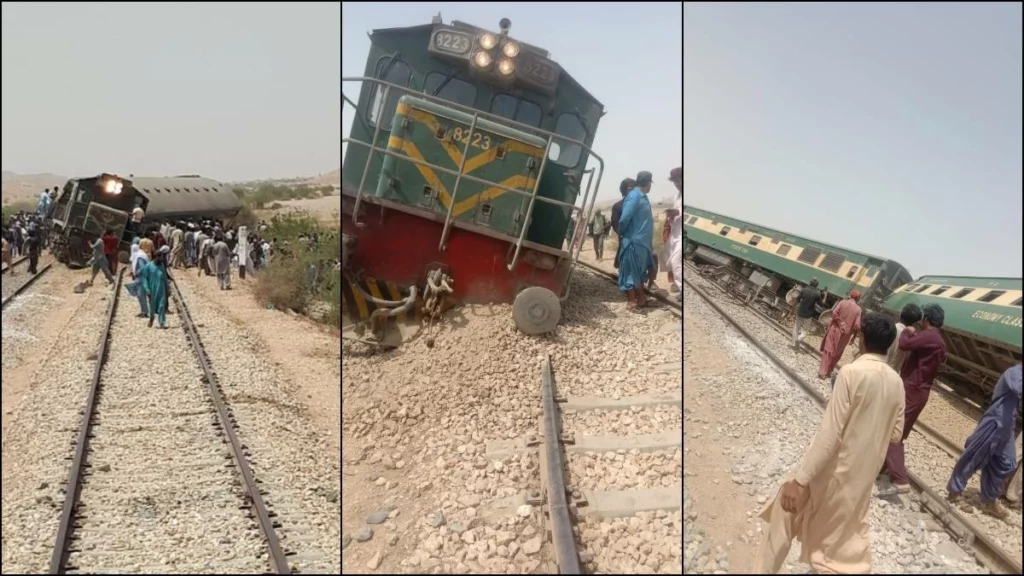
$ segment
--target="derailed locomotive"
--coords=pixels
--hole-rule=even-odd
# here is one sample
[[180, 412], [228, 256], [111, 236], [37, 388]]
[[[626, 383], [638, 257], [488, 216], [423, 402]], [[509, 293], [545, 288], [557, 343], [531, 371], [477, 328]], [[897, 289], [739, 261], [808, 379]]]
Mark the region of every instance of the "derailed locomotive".
[[[560, 318], [560, 300], [568, 296], [569, 279], [580, 250], [563, 251], [562, 244], [571, 215], [588, 222], [603, 171], [603, 161], [590, 150], [604, 107], [541, 49], [509, 36], [510, 21], [502, 19], [499, 33], [456, 21], [446, 25], [437, 17], [431, 24], [373, 31], [364, 77], [342, 79], [362, 84], [357, 101], [342, 96], [356, 111], [341, 172], [344, 253], [343, 313], [351, 319], [376, 319], [434, 307], [441, 297], [472, 303], [512, 303], [516, 325], [527, 334], [552, 330]], [[592, 157], [596, 167], [586, 167]]]
[[119, 260], [127, 262], [131, 241], [145, 222], [132, 222], [132, 212], [141, 208], [147, 220], [161, 220], [185, 217], [225, 219], [235, 216], [241, 210], [241, 202], [231, 190], [222, 183], [195, 175], [163, 178], [123, 178], [114, 174], [102, 173], [96, 176], [70, 179], [56, 198], [50, 216], [50, 248], [57, 260], [71, 267], [83, 267], [90, 258], [90, 245], [109, 228], [120, 239]]

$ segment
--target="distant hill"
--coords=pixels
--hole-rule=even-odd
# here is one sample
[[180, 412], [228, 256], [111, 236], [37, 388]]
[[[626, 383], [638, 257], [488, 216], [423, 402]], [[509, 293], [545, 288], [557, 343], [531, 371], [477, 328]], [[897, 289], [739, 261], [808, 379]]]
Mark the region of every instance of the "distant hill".
[[44, 188], [52, 189], [55, 185], [61, 187], [68, 181], [67, 177], [51, 173], [35, 174], [20, 174], [7, 171], [2, 171], [2, 204], [7, 205], [25, 201], [35, 201]]
[[298, 177], [282, 179], [263, 179], [233, 182], [229, 183], [232, 185], [251, 188], [255, 188], [262, 184], [267, 183], [292, 187], [305, 186], [312, 188], [317, 188], [325, 186], [330, 186], [340, 191], [341, 179], [341, 169], [329, 172], [310, 177]]

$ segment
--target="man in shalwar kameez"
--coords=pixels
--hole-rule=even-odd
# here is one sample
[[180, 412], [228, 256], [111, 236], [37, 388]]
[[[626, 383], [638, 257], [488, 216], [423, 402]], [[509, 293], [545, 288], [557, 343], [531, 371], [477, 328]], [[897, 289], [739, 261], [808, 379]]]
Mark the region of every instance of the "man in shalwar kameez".
[[670, 172], [670, 179], [677, 187], [677, 194], [673, 208], [670, 213], [671, 225], [669, 239], [669, 251], [668, 266], [672, 276], [672, 280], [677, 289], [680, 299], [682, 298], [682, 253], [683, 249], [682, 234], [682, 167], [677, 167]]
[[619, 227], [621, 242], [621, 251], [619, 255], [619, 273], [618, 284], [620, 291], [626, 293], [629, 304], [639, 310], [646, 306], [646, 297], [644, 293], [644, 283], [648, 278], [649, 270], [653, 264], [653, 240], [654, 224], [652, 211], [647, 195], [651, 188], [653, 177], [650, 172], [643, 171], [639, 173], [636, 179], [636, 187], [631, 190], [624, 200], [621, 215], [619, 219]]
[[998, 501], [1016, 465], [1016, 449], [1014, 440], [1015, 424], [1015, 414], [1021, 401], [1022, 366], [1018, 364], [1005, 371], [998, 381], [994, 390], [992, 401], [979, 422], [974, 432], [967, 440], [962, 454], [954, 467], [951, 477], [947, 485], [948, 498], [952, 503], [960, 500], [969, 479], [976, 472], [981, 470], [981, 510], [993, 516], [1004, 519], [1009, 513]]
[[862, 311], [858, 303], [861, 293], [855, 289], [850, 292], [850, 297], [839, 302], [833, 307], [830, 324], [820, 346], [821, 358], [818, 374], [818, 379], [825, 379], [832, 373], [850, 342], [852, 336], [859, 331]]
[[900, 335], [899, 349], [909, 352], [903, 364], [901, 371], [905, 394], [905, 422], [903, 436], [900, 442], [889, 447], [883, 472], [887, 473], [892, 483], [899, 493], [908, 493], [911, 489], [905, 463], [904, 442], [911, 432], [916, 421], [925, 407], [936, 375], [946, 356], [946, 345], [939, 330], [944, 323], [944, 312], [940, 305], [927, 303], [922, 309], [921, 330], [916, 330], [914, 326], [907, 326]]
[[872, 313], [863, 320], [860, 340], [861, 355], [839, 371], [834, 391], [828, 402], [821, 425], [799, 468], [759, 516], [769, 523], [755, 561], [753, 573], [777, 573], [785, 561], [794, 538], [801, 542], [801, 561], [809, 564], [814, 572], [843, 574], [870, 573], [872, 562], [870, 548], [868, 515], [876, 471], [885, 456], [888, 444], [900, 441], [903, 427], [904, 395], [900, 378], [885, 361], [885, 353], [895, 337], [895, 325], [884, 315]]

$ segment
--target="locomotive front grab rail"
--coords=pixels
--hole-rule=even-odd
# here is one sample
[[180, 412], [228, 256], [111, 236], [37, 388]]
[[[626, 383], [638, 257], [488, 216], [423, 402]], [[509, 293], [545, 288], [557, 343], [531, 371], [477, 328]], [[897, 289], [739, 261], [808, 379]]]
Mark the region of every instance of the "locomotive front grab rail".
[[449, 232], [459, 186], [470, 151], [470, 143], [479, 117], [479, 113], [475, 112], [472, 119], [469, 130], [459, 167], [449, 204], [439, 244], [439, 250], [442, 251], [446, 250], [447, 237]]
[[[570, 209], [570, 216], [579, 216], [576, 222], [585, 223], [590, 221], [604, 170], [605, 161], [584, 142], [444, 99], [431, 94], [416, 92], [414, 88], [395, 84], [373, 77], [343, 77], [342, 82], [366, 82], [385, 88], [378, 106], [377, 120], [372, 141], [366, 142], [350, 138], [342, 138], [342, 144], [353, 143], [370, 149], [356, 194], [352, 217], [354, 225], [361, 226], [358, 215], [369, 167], [376, 152], [455, 176], [457, 180], [453, 196], [457, 193], [458, 182], [463, 178], [522, 196], [530, 196], [530, 202], [519, 238], [511, 237], [516, 249], [508, 270], [513, 270], [532, 219], [532, 212], [536, 200]], [[480, 117], [539, 136], [547, 140], [545, 153], [534, 189], [528, 192], [462, 173], [462, 167], [456, 171], [380, 148], [377, 144], [380, 128], [380, 113], [392, 90], [411, 94], [472, 115], [475, 122]], [[580, 206], [545, 197], [538, 197], [540, 179], [549, 154], [552, 142], [556, 140], [578, 146], [599, 163], [597, 183], [594, 189], [594, 197], [590, 198], [589, 184]], [[573, 252], [571, 244], [568, 251], [570, 265], [565, 277], [561, 298], [568, 297], [570, 280], [583, 246]], [[455, 202], [451, 202], [445, 228], [450, 231], [451, 212]], [[441, 250], [448, 239], [443, 232]], [[354, 104], [351, 100], [343, 94], [343, 101]], [[357, 116], [359, 112], [358, 105], [354, 105]]]

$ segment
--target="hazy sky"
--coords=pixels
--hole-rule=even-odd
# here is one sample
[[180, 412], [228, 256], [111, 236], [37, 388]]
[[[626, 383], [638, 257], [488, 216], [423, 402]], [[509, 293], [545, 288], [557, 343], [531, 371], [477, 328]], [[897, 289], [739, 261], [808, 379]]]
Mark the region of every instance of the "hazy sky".
[[895, 259], [916, 277], [924, 274], [1022, 276], [1022, 4], [981, 4], [699, 4], [684, 6], [684, 190], [687, 203], [765, 225]]
[[196, 173], [222, 180], [307, 176], [340, 168], [340, 7], [338, 3], [37, 4], [2, 2], [2, 170], [24, 173], [51, 172], [79, 177], [104, 171], [153, 175]]
[[[343, 3], [343, 77], [362, 76], [370, 46], [366, 33], [375, 29], [429, 24], [439, 10], [445, 23], [457, 20], [496, 31], [502, 16], [511, 19], [511, 36], [548, 50], [554, 59], [604, 105], [607, 113], [600, 121], [593, 148], [606, 162], [598, 199], [619, 199], [618, 184], [624, 177], [634, 177], [638, 171], [647, 170], [655, 174], [651, 198], [675, 197], [676, 189], [668, 180], [670, 169], [681, 165], [682, 83], [682, 12], [680, 3], [588, 3], [427, 3]], [[343, 134], [348, 137], [353, 115], [350, 105], [343, 109]], [[356, 102], [359, 85], [346, 82], [342, 89]]]

